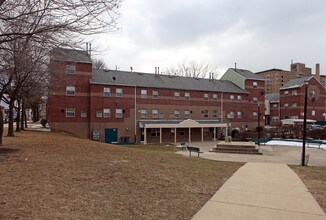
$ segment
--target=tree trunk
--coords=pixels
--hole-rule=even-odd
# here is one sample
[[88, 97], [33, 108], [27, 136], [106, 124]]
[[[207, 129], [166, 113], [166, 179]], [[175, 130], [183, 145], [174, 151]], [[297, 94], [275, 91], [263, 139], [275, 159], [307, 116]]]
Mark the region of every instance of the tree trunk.
[[3, 143], [2, 138], [3, 140], [3, 128], [4, 124], [3, 117], [3, 112], [4, 111], [0, 110], [0, 145], [1, 147]]
[[14, 121], [14, 117], [13, 113], [14, 105], [14, 101], [12, 98], [9, 103], [9, 116], [8, 127], [8, 131], [7, 136], [10, 137], [14, 137], [14, 127], [13, 129]]
[[15, 117], [16, 125], [16, 132], [20, 132], [21, 131], [20, 128], [20, 121], [21, 111], [21, 107], [20, 103], [21, 105], [21, 101], [19, 98], [17, 101], [18, 106], [17, 109], [16, 119]]
[[33, 122], [36, 122], [40, 120], [39, 113], [39, 108], [37, 107], [33, 107], [32, 110], [33, 118]]
[[23, 97], [22, 102], [22, 106], [21, 104], [22, 109], [21, 114], [21, 121], [20, 119], [21, 125], [21, 130], [25, 130], [24, 128], [24, 124], [26, 116], [25, 101]]

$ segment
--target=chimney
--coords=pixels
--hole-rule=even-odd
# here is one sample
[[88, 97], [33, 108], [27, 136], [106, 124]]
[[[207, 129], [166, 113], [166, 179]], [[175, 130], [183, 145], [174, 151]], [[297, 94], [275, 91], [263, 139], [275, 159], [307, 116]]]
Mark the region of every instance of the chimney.
[[160, 74], [159, 69], [159, 67], [157, 67], [157, 74], [159, 75]]
[[320, 82], [320, 65], [318, 62], [316, 65], [315, 75], [318, 81]]
[[157, 67], [155, 67], [155, 76], [157, 73]]

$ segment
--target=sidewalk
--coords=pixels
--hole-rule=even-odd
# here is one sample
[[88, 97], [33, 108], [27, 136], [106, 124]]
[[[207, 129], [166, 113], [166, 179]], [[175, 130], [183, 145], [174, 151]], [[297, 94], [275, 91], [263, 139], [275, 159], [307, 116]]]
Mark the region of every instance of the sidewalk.
[[226, 219], [231, 220], [235, 219], [266, 220], [272, 219], [283, 220], [307, 220], [326, 220], [325, 214], [298, 176], [285, 164], [253, 163], [247, 163], [236, 172], [213, 196], [192, 219], [195, 220]]

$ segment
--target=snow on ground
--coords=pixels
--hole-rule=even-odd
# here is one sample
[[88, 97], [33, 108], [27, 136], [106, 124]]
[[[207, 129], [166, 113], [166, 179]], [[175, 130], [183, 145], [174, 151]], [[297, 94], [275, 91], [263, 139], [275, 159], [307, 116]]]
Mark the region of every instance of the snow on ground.
[[[270, 145], [280, 145], [289, 146], [302, 147], [302, 142], [290, 141], [274, 140], [268, 142], [265, 144]], [[313, 148], [317, 148], [326, 149], [326, 144], [318, 145], [320, 144], [308, 143], [306, 141], [306, 147]]]

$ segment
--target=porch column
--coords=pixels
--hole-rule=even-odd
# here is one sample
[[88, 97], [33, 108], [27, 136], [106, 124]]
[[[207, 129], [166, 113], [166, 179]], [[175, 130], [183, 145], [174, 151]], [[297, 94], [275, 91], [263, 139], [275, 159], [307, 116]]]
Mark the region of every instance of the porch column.
[[174, 128], [174, 142], [176, 145], [177, 141], [177, 128]]
[[144, 127], [144, 144], [147, 144], [147, 129], [148, 128]]
[[201, 142], [204, 142], [204, 138], [203, 135], [204, 131], [203, 133], [204, 129], [202, 126], [201, 131]]
[[213, 139], [215, 143], [216, 140], [216, 127], [214, 127], [214, 132], [213, 132], [214, 134]]
[[160, 128], [160, 144], [162, 144], [162, 128]]
[[227, 137], [228, 135], [228, 127], [229, 126], [225, 127], [226, 133], [225, 131]]
[[189, 141], [187, 142], [191, 143], [191, 128], [189, 127], [188, 131], [189, 129]]

